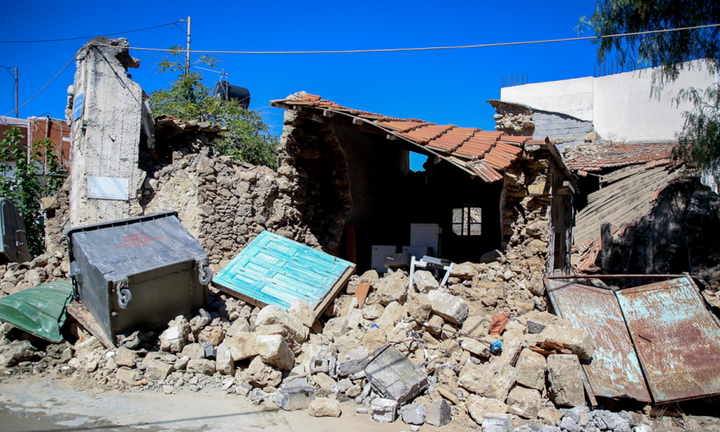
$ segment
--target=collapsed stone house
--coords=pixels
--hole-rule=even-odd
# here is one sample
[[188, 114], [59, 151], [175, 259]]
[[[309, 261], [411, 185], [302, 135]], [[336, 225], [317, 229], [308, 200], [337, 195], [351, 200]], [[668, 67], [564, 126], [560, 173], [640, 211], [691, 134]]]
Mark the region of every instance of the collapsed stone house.
[[[432, 254], [458, 262], [479, 262], [485, 253], [499, 250], [512, 262], [523, 260], [539, 274], [534, 282], [541, 291], [540, 273], [569, 270], [570, 233], [573, 225], [572, 199], [575, 183], [552, 143], [472, 128], [437, 125], [414, 119], [400, 119], [346, 108], [304, 92], [271, 103], [286, 110], [277, 172], [216, 156], [208, 142], [223, 131], [217, 126], [166, 118], [150, 123], [146, 94], [127, 74], [127, 68], [139, 65], [129, 54], [126, 39], [95, 38], [80, 50], [75, 83], [71, 90], [73, 172], [62, 196], [49, 205], [48, 243], [62, 244], [61, 233], [72, 227], [170, 210], [177, 210], [182, 223], [207, 251], [213, 269], [217, 271], [264, 229], [358, 262], [358, 271], [370, 269], [372, 245], [411, 245], [412, 224], [430, 228]], [[424, 172], [412, 172], [409, 168], [409, 151], [430, 156]]]
[[[555, 140], [557, 147], [563, 150], [563, 160], [576, 177], [580, 192], [573, 203], [577, 209], [576, 225], [573, 233], [572, 265], [575, 272], [628, 274], [690, 272], [707, 287], [712, 286], [716, 289], [720, 278], [715, 268], [720, 264], [720, 246], [716, 240], [720, 221], [719, 197], [710, 188], [701, 184], [701, 175], [673, 157], [673, 150], [678, 140], [668, 131], [670, 126], [681, 127], [681, 111], [647, 100], [648, 93], [643, 93], [641, 98], [636, 89], [621, 95], [623, 89], [632, 85], [627, 76], [620, 77], [619, 89], [607, 90], [607, 86], [594, 90], [601, 93], [584, 101], [583, 95], [575, 96], [574, 102], [565, 99], [572, 95], [565, 95], [551, 97], [536, 89], [527, 99], [546, 107], [565, 108], [564, 112], [550, 111], [507, 100], [489, 101], [496, 108], [496, 129], [511, 134], [536, 138], [543, 135]], [[638, 116], [637, 122], [632, 122], [632, 118], [613, 121], [615, 115], [601, 112], [608, 109], [608, 100], [616, 100], [620, 96], [633, 99], [626, 104], [634, 109], [640, 106], [653, 115]], [[522, 99], [520, 89], [505, 92], [503, 97]], [[641, 80], [641, 87], [649, 92], [650, 80]], [[702, 84], [706, 76], [691, 77]], [[551, 88], [557, 88], [558, 83], [546, 83]], [[623, 137], [608, 131], [617, 130]], [[662, 129], [652, 126], [663, 123]], [[604, 87], [611, 95], [602, 93]], [[600, 131], [594, 122], [600, 122]]]

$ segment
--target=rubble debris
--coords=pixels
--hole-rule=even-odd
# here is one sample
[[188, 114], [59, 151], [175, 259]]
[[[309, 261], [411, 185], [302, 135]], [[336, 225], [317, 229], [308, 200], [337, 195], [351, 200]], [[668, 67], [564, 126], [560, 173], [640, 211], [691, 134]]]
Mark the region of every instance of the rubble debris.
[[73, 289], [71, 283], [64, 281], [53, 281], [30, 288], [5, 297], [0, 298], [0, 321], [8, 323], [42, 339], [57, 343], [63, 340], [60, 330], [66, 319], [66, 308], [72, 299]]
[[309, 303], [315, 312], [316, 319], [336, 296], [355, 270], [355, 265], [268, 231], [264, 231], [249, 244], [227, 265], [223, 268], [213, 280], [216, 286], [229, 294], [258, 305], [274, 305], [285, 311], [289, 309], [293, 301], [299, 298]]
[[371, 406], [372, 420], [381, 423], [391, 423], [395, 421], [397, 416], [398, 402], [394, 400], [381, 398], [372, 399]]
[[306, 378], [299, 378], [291, 381], [276, 392], [275, 402], [278, 406], [287, 411], [303, 409], [308, 408], [311, 402], [315, 399], [315, 395], [313, 387], [309, 385]]
[[342, 412], [339, 402], [336, 400], [328, 398], [317, 398], [310, 402], [308, 409], [308, 415], [315, 417], [340, 417]]
[[427, 424], [437, 427], [441, 427], [446, 425], [452, 421], [451, 409], [450, 406], [444, 398], [433, 402], [427, 406], [426, 419]]
[[482, 428], [482, 432], [510, 432], [511, 422], [510, 415], [504, 414], [487, 414], [483, 417]]
[[549, 384], [548, 391], [550, 397], [557, 406], [568, 406], [573, 407], [585, 404], [584, 389], [582, 381], [582, 371], [577, 356], [570, 354], [552, 354], [547, 359], [547, 375]]
[[406, 424], [415, 425], [421, 425], [425, 423], [427, 410], [425, 404], [418, 402], [413, 404], [402, 407], [401, 410], [402, 421]]
[[378, 352], [365, 368], [365, 373], [374, 390], [384, 398], [394, 400], [402, 404], [412, 399], [423, 391], [428, 385], [427, 374], [415, 365], [394, 346], [390, 345]]

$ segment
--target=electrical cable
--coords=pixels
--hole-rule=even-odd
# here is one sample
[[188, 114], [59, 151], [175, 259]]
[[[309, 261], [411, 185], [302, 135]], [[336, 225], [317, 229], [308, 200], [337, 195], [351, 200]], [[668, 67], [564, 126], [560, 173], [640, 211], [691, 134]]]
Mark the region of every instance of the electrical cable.
[[[73, 62], [76, 59], [77, 55], [76, 53], [71, 60], [43, 87], [33, 96], [28, 100], [17, 108], [18, 110], [26, 105], [30, 102], [49, 86], [52, 82], [60, 76]], [[3, 115], [6, 116], [17, 110], [14, 109]]]
[[[678, 28], [626, 33], [607, 35], [544, 40], [494, 43], [456, 46], [427, 47], [407, 48], [392, 48], [370, 49], [346, 50], [299, 51], [230, 51], [208, 50], [190, 50], [190, 53], [207, 54], [280, 54], [284, 55], [293, 54], [337, 54], [360, 53], [400, 52], [417, 51], [443, 50], [498, 47], [539, 44], [612, 38], [652, 34], [654, 34], [707, 28], [720, 27], [720, 23], [704, 25]], [[136, 47], [130, 46], [131, 49], [147, 51], [158, 51], [171, 52], [172, 50], [168, 48], [152, 48]]]
[[184, 21], [179, 20], [177, 21], [165, 24], [127, 31], [119, 32], [90, 36], [84, 36], [78, 37], [57, 39], [39, 40], [15, 41], [0, 41], [0, 43], [40, 43], [53, 42], [66, 41], [86, 39], [101, 36], [112, 36], [122, 34], [138, 32], [177, 24]]

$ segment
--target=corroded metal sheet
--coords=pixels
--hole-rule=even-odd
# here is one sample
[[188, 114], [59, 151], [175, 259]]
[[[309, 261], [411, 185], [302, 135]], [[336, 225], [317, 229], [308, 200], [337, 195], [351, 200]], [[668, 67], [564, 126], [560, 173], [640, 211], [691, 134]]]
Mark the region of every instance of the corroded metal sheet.
[[587, 329], [596, 344], [597, 348], [590, 363], [583, 366], [594, 395], [612, 398], [628, 397], [645, 402], [651, 401], [639, 362], [621, 312], [620, 307], [613, 291], [570, 282], [560, 279], [545, 279], [549, 296], [558, 315], [570, 321], [574, 327]]
[[720, 325], [706, 307], [697, 288], [688, 276], [625, 290], [616, 293], [640, 358], [655, 404], [720, 394]]

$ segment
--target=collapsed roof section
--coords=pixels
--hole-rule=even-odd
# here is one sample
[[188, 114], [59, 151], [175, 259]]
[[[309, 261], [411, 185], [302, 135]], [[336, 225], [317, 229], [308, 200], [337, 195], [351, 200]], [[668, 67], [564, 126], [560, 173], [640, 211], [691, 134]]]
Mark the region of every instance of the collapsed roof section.
[[[526, 144], [546, 145], [546, 140], [533, 140], [526, 136], [513, 136], [496, 131], [484, 131], [478, 128], [466, 127], [459, 127], [455, 125], [440, 125], [413, 118], [403, 119], [345, 107], [334, 102], [322, 99], [321, 96], [300, 92], [283, 100], [271, 100], [271, 105], [280, 108], [298, 111], [309, 111], [313, 114], [331, 117], [336, 115], [347, 117], [347, 122], [360, 128], [367, 127], [371, 133], [384, 133], [389, 140], [403, 140], [415, 146], [418, 152], [443, 159], [462, 169], [471, 175], [479, 177], [489, 184], [503, 179], [502, 173], [516, 160]], [[566, 166], [557, 155], [556, 160], [562, 167]]]
[[617, 168], [640, 164], [649, 164], [649, 168], [656, 166], [669, 164], [672, 162], [674, 143], [669, 143], [653, 144], [616, 145], [604, 146], [585, 146], [569, 149], [565, 153], [565, 161], [570, 169], [575, 170], [581, 176], [586, 176], [588, 172], [597, 172], [613, 168]]

